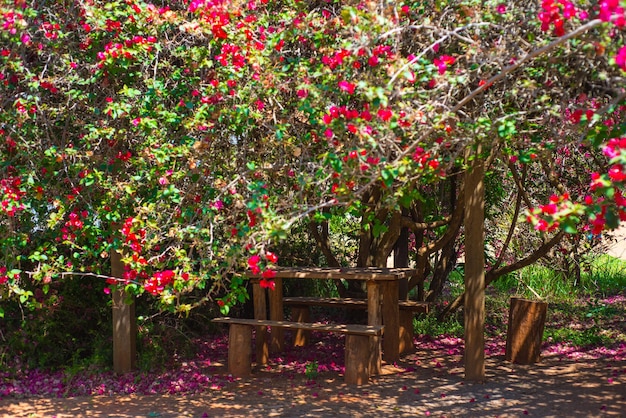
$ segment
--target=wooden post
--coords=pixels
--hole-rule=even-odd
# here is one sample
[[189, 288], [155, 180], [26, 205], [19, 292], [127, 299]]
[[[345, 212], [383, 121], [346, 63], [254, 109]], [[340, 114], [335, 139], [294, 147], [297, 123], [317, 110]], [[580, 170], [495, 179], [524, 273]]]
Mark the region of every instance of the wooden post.
[[[409, 263], [409, 228], [402, 228], [399, 236], [395, 244], [393, 253], [394, 255], [394, 268], [401, 268], [408, 267]], [[408, 300], [408, 279], [405, 278], [400, 281], [399, 288], [399, 300]], [[402, 216], [408, 216], [408, 211], [406, 208], [402, 208]]]
[[511, 298], [507, 333], [506, 350], [505, 359], [511, 362], [528, 365], [540, 361], [541, 353], [541, 346], [547, 311], [547, 303], [538, 301], [534, 301], [517, 298]]
[[466, 174], [465, 185], [465, 246], [466, 250], [465, 259], [465, 289], [464, 312], [465, 351], [464, 355], [465, 371], [465, 379], [469, 381], [484, 381], [485, 377], [484, 329], [485, 315], [485, 281], [484, 258], [484, 163], [480, 157], [481, 149], [480, 144], [476, 148], [475, 158], [472, 162]]
[[[125, 303], [127, 295], [123, 289], [119, 289], [113, 292], [112, 321], [113, 319], [113, 368], [116, 373], [127, 373], [133, 370], [136, 365], [136, 326], [135, 305], [134, 301], [130, 304]], [[110, 253], [111, 261], [111, 273], [112, 277], [121, 278], [123, 274], [124, 269], [120, 253], [112, 249]]]
[[[280, 321], [284, 320], [283, 302], [282, 304], [283, 293], [282, 278], [274, 278], [275, 286], [273, 290], [268, 290], [270, 305], [270, 319], [273, 320]], [[270, 335], [270, 351], [276, 353], [284, 351], [284, 329], [280, 328], [272, 328]]]
[[370, 348], [371, 337], [360, 335], [346, 334], [345, 359], [345, 383], [357, 385], [365, 384], [368, 382], [370, 373], [370, 365], [372, 361], [371, 355], [374, 354]]
[[385, 327], [385, 331], [383, 339], [383, 359], [389, 364], [399, 361], [400, 331], [398, 298], [399, 290], [399, 285], [397, 281], [389, 281], [384, 283], [382, 295], [383, 296], [382, 309], [383, 322]]
[[[367, 281], [368, 309], [368, 325], [382, 325], [382, 311], [380, 301], [381, 295], [379, 282], [371, 281]], [[370, 371], [371, 374], [380, 374], [382, 370], [382, 365], [380, 337], [376, 336], [377, 337], [370, 337], [370, 349], [372, 354], [371, 358]]]
[[[267, 318], [266, 290], [260, 286], [258, 279], [253, 282], [253, 295], [254, 317], [255, 319], [266, 320]], [[257, 365], [263, 365], [267, 364], [269, 355], [267, 331], [267, 326], [256, 326], [256, 357]]]
[[[310, 310], [308, 306], [293, 306], [291, 309], [291, 320], [295, 322], [301, 322], [306, 323], [310, 322]], [[295, 334], [294, 341], [294, 346], [304, 346], [308, 345], [310, 338], [311, 331], [309, 330], [297, 329]]]
[[231, 324], [229, 330], [228, 366], [228, 370], [233, 376], [240, 377], [251, 375], [251, 354], [252, 350], [251, 346], [252, 342], [252, 327], [248, 325]]
[[411, 351], [414, 349], [413, 336], [414, 338], [413, 324], [413, 320], [415, 313], [411, 310], [400, 310], [399, 314], [400, 318], [399, 326], [400, 325], [399, 353], [402, 353]]

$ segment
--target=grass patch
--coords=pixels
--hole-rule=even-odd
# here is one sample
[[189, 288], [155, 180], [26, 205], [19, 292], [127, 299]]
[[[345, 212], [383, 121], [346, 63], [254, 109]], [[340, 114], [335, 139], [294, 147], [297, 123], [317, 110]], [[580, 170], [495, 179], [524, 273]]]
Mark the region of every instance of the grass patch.
[[[602, 255], [589, 260], [582, 272], [580, 282], [575, 284], [573, 279], [544, 266], [534, 265], [499, 279], [486, 290], [486, 333], [488, 337], [495, 336], [506, 337], [510, 300], [512, 296], [548, 302], [548, 314], [543, 340], [555, 343], [566, 343], [581, 347], [602, 345], [606, 346], [619, 342], [626, 342], [626, 327], [623, 322], [626, 315], [626, 298], [622, 297], [607, 299], [609, 296], [626, 295], [626, 261], [606, 255]], [[435, 308], [429, 315], [418, 317], [414, 323], [416, 333], [434, 336], [449, 335], [460, 337], [464, 335], [462, 309], [450, 317], [442, 321], [437, 320], [437, 314], [440, 309]], [[463, 291], [463, 270], [452, 273], [445, 300], [451, 300]]]
[[427, 315], [422, 315], [414, 320], [414, 328], [416, 335], [428, 335], [432, 336], [447, 335], [458, 337], [462, 337], [464, 334], [463, 320], [461, 315], [454, 315], [441, 321], [437, 319], [435, 314], [429, 314]]

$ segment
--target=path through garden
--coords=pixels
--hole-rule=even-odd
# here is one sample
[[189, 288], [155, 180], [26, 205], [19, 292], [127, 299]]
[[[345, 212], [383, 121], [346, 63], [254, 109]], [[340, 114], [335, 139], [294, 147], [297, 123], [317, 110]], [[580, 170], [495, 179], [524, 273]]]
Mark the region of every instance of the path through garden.
[[[470, 416], [474, 417], [493, 416], [505, 417], [626, 416], [626, 343], [609, 349], [603, 348], [579, 350], [564, 345], [544, 344], [542, 362], [529, 366], [514, 365], [504, 361], [504, 341], [491, 341], [488, 346], [487, 381], [483, 383], [468, 383], [463, 380], [462, 339], [449, 337], [433, 340], [421, 336], [416, 352], [403, 357], [401, 364], [384, 366], [384, 373], [367, 386], [346, 386], [336, 370], [321, 371], [314, 381], [310, 381], [303, 372], [290, 367], [288, 352], [284, 359], [276, 358], [270, 368], [256, 371], [252, 379], [225, 379], [196, 394], [128, 395], [58, 398], [22, 399], [9, 398], [0, 399], [0, 415], [8, 417], [171, 417], [254, 416], [315, 417], [338, 416], [362, 417], [377, 416]], [[213, 362], [211, 373], [227, 376], [222, 362]], [[313, 350], [329, 350], [329, 340], [322, 340]]]

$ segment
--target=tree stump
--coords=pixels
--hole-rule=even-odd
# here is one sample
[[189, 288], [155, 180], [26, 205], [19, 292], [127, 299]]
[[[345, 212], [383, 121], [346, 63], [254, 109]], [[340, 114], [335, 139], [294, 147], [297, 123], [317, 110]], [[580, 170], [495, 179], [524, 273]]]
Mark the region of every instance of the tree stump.
[[540, 361], [542, 339], [547, 313], [547, 303], [517, 298], [511, 298], [507, 336], [505, 359], [510, 362], [528, 365]]

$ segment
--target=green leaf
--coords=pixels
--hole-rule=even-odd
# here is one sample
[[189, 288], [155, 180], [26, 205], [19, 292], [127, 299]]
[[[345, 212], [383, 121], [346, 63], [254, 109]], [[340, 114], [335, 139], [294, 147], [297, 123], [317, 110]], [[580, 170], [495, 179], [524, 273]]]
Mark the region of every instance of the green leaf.
[[391, 186], [395, 178], [397, 177], [398, 173], [398, 169], [385, 169], [381, 171], [381, 174], [384, 184], [389, 187]]
[[615, 229], [619, 227], [620, 221], [613, 208], [609, 208], [605, 214], [606, 224], [610, 229]]
[[497, 127], [498, 135], [502, 138], [509, 138], [516, 134], [517, 130], [515, 125], [515, 121], [511, 120], [506, 120], [506, 121]]
[[563, 231], [569, 234], [576, 234], [578, 231], [574, 223], [569, 220], [567, 220], [567, 221], [561, 224]]
[[229, 305], [228, 305], [224, 304], [226, 305], [220, 306], [220, 313], [223, 315], [228, 315], [230, 309]]
[[378, 237], [384, 233], [388, 230], [388, 227], [387, 226], [376, 221], [373, 226], [372, 231], [374, 237]]

